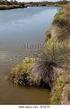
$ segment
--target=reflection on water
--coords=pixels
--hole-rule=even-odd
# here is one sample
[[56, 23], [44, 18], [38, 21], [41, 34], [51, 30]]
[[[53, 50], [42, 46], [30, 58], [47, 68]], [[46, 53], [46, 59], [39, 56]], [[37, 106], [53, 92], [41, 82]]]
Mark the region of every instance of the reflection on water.
[[6, 60], [8, 56], [8, 52], [2, 51], [0, 51], [0, 61], [5, 61]]
[[33, 104], [39, 104], [43, 103], [44, 104], [48, 104], [49, 102], [49, 94], [48, 90], [44, 89], [28, 88], [23, 88], [15, 86], [12, 85], [7, 79], [7, 74], [8, 76], [11, 69], [16, 63], [21, 62], [25, 55], [26, 56], [32, 56], [35, 52], [38, 53], [41, 48], [42, 50], [42, 45], [44, 37], [44, 31], [49, 28], [53, 20], [53, 18], [58, 9], [53, 7], [40, 7], [36, 8], [32, 7], [33, 8], [22, 9], [18, 9], [10, 10], [0, 11], [0, 104], [22, 104], [26, 103]]

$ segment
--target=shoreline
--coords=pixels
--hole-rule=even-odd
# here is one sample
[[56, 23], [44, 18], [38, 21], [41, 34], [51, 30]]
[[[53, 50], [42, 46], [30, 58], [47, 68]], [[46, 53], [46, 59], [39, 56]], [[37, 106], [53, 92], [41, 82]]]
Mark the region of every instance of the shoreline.
[[18, 5], [8, 5], [10, 6], [6, 5], [0, 5], [0, 10], [5, 10], [16, 9], [21, 8], [25, 8], [27, 7], [23, 7]]
[[54, 7], [62, 7], [70, 2], [64, 1], [66, 2], [29, 2], [27, 3], [23, 2], [19, 2], [15, 1], [17, 2], [13, 2], [5, 1], [7, 2], [4, 1], [2, 2], [0, 2], [0, 10], [6, 10], [13, 9], [22, 8], [35, 7], [45, 7], [45, 6], [49, 7], [53, 6]]

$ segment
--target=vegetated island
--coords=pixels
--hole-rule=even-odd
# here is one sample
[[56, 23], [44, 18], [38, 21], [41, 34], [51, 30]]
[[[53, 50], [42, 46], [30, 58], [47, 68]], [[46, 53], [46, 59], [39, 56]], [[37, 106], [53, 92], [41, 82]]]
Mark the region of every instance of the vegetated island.
[[22, 8], [33, 7], [46, 6], [62, 6], [69, 3], [70, 2], [65, 0], [56, 2], [51, 2], [45, 1], [47, 2], [43, 1], [45, 2], [27, 2], [29, 3], [23, 2], [19, 2], [16, 0], [10, 0], [12, 1], [4, 0], [0, 0], [0, 10], [5, 10], [18, 8]]
[[54, 20], [52, 24], [50, 29], [46, 32], [46, 36], [42, 51], [41, 52], [38, 56], [33, 58], [27, 57], [26, 56], [22, 63], [15, 66], [12, 70], [9, 76], [10, 82], [11, 80], [14, 84], [24, 87], [22, 86], [29, 87], [47, 88], [50, 90], [51, 96], [50, 104], [70, 104], [70, 2], [68, 5], [64, 6], [64, 8], [57, 13], [54, 18]]

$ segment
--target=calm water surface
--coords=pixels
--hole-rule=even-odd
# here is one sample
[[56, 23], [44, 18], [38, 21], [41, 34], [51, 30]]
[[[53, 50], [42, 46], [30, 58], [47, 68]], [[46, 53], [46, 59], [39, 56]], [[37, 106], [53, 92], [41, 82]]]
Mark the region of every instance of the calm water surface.
[[[39, 47], [38, 47], [40, 43], [42, 43], [44, 39], [44, 33], [50, 26], [53, 20], [54, 16], [58, 10], [58, 8], [52, 7], [31, 7], [33, 8], [20, 9], [6, 10], [0, 11], [0, 104], [35, 104], [48, 104], [49, 102], [49, 94], [48, 90], [44, 89], [28, 88], [23, 88], [15, 86], [14, 86], [10, 83], [7, 80], [7, 76], [9, 73], [12, 67], [17, 63], [21, 62], [21, 61], [24, 56], [29, 56], [33, 54], [33, 52], [36, 52]], [[29, 45], [29, 49], [26, 48], [26, 44], [28, 43]]]

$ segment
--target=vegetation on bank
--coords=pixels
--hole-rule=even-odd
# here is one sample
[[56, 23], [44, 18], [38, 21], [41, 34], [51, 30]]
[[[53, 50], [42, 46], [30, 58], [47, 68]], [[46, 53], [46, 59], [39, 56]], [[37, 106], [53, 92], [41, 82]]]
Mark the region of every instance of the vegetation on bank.
[[17, 8], [24, 8], [25, 7], [23, 2], [21, 3], [22, 2], [18, 2], [15, 0], [16, 1], [10, 0], [12, 1], [4, 0], [0, 0], [0, 10], [12, 9]]
[[[57, 39], [51, 38], [50, 40], [49, 38], [47, 42], [45, 42], [43, 50], [41, 55], [36, 58], [32, 58], [26, 57], [25, 58], [22, 63], [15, 66], [12, 70], [10, 76], [10, 80], [15, 84], [25, 86], [34, 86], [39, 87], [52, 89], [54, 85], [54, 83], [57, 77], [57, 68], [65, 67], [63, 66], [69, 61], [70, 49], [70, 45], [66, 45], [64, 41], [64, 43], [58, 41]], [[56, 71], [54, 70], [55, 68], [56, 70]]]
[[[56, 80], [55, 82], [54, 88], [52, 89], [52, 93], [51, 94], [52, 97], [51, 97], [51, 104], [54, 104], [55, 105], [56, 104], [57, 105], [57, 104], [62, 104], [64, 102], [62, 101], [62, 95], [65, 96], [65, 97], [63, 97], [65, 99], [65, 97], [68, 99], [66, 101], [68, 101], [70, 105], [70, 89], [69, 89], [69, 92], [67, 91], [67, 95], [63, 95], [63, 89], [68, 84], [70, 85], [70, 69], [65, 69], [64, 71], [60, 72], [60, 74]], [[68, 88], [68, 87], [67, 88]], [[67, 96], [67, 97], [66, 96]]]
[[65, 5], [69, 3], [69, 1], [63, 0], [64, 1], [51, 2], [46, 1], [40, 2], [27, 2], [29, 3], [23, 2], [19, 2], [16, 0], [10, 0], [12, 1], [4, 0], [0, 0], [0, 10], [10, 9], [19, 8], [32, 7], [45, 6], [61, 6]]
[[10, 79], [13, 83], [17, 85], [22, 85], [27, 86], [31, 83], [29, 82], [30, 80], [31, 72], [32, 66], [35, 61], [35, 59], [33, 58], [25, 57], [25, 58], [22, 63], [15, 66], [12, 70], [10, 74]]
[[56, 14], [54, 18], [53, 24], [56, 24], [60, 26], [65, 26], [69, 28], [70, 28], [70, 4], [69, 4], [65, 6], [64, 5], [63, 10], [60, 10], [59, 13]]
[[35, 7], [40, 6], [62, 6], [69, 3], [69, 1], [65, 0], [60, 1], [55, 2], [49, 1], [51, 2], [47, 1], [43, 1], [39, 2], [41, 1], [37, 2], [31, 2], [25, 3], [27, 7], [28, 5], [29, 7], [32, 6], [30, 7], [37, 6]]
[[65, 29], [64, 33], [64, 35], [67, 30], [66, 37], [67, 41], [65, 42], [66, 41], [62, 40], [62, 44], [63, 42], [64, 41], [64, 46], [66, 45], [68, 47], [64, 47], [65, 52], [67, 54], [64, 54], [66, 55], [62, 54], [62, 49], [61, 51], [62, 57], [63, 57], [65, 58], [60, 60], [60, 61], [62, 64], [60, 68], [62, 69], [60, 70], [59, 68], [59, 75], [58, 75], [53, 88], [51, 94], [52, 98], [51, 96], [51, 104], [64, 104], [62, 103], [66, 104], [70, 104], [70, 92], [69, 94], [70, 90], [69, 86], [70, 84], [70, 4], [66, 5], [63, 9], [64, 10], [60, 10], [59, 13], [56, 14], [54, 18], [53, 24], [56, 25], [62, 29], [60, 30]]
[[[51, 91], [51, 104], [61, 104], [62, 102], [62, 98], [63, 92], [65, 92], [63, 88], [68, 84], [70, 85], [70, 39], [66, 40], [58, 40], [58, 37], [52, 37], [52, 34], [51, 37], [48, 37], [44, 44], [43, 49], [41, 52], [41, 54], [36, 58], [37, 57], [33, 58], [25, 57], [25, 58], [22, 63], [15, 66], [12, 70], [10, 74], [10, 80], [14, 83], [18, 85], [25, 86], [35, 86], [43, 88], [49, 88]], [[59, 11], [59, 13], [57, 13], [54, 19], [53, 24], [58, 26], [61, 30], [64, 28], [66, 29], [67, 33], [66, 32], [67, 36], [65, 37], [69, 37], [70, 35], [70, 12], [69, 14], [70, 8], [70, 4], [66, 5], [63, 10]], [[67, 91], [66, 99], [70, 104], [70, 93], [68, 92]], [[61, 32], [59, 31], [58, 31], [59, 33]], [[66, 100], [65, 104], [67, 102]], [[70, 89], [69, 90], [70, 92]]]

